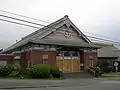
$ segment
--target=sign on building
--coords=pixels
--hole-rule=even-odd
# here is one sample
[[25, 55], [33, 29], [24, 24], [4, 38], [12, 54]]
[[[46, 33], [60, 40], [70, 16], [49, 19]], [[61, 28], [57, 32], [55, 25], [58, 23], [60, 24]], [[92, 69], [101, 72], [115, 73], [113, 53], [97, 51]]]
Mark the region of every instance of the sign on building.
[[120, 65], [116, 62], [115, 61], [114, 65], [117, 73], [118, 69], [118, 65]]

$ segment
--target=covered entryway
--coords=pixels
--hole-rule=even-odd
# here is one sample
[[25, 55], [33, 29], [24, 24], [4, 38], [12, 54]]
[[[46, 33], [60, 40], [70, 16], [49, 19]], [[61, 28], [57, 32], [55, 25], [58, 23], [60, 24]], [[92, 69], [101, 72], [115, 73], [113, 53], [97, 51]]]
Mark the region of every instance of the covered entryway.
[[80, 70], [80, 57], [79, 52], [75, 51], [62, 51], [57, 54], [57, 59], [56, 57], [57, 61], [56, 59], [57, 63], [57, 68], [58, 66], [60, 70], [61, 69], [64, 73], [76, 72], [79, 72]]

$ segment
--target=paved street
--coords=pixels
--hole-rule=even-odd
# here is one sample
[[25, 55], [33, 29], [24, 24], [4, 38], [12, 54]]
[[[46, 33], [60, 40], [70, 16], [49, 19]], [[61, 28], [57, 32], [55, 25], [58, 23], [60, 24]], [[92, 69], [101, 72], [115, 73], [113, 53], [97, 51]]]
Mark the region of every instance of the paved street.
[[17, 79], [19, 80], [13, 79], [15, 80], [9, 79], [0, 79], [0, 88], [1, 88], [0, 90], [7, 90], [5, 89], [9, 90], [7, 89], [14, 90], [54, 90], [52, 89], [58, 90], [62, 90], [60, 89], [67, 90], [103, 90], [101, 89], [106, 90], [120, 90], [120, 79], [74, 79], [58, 80], [21, 80]]

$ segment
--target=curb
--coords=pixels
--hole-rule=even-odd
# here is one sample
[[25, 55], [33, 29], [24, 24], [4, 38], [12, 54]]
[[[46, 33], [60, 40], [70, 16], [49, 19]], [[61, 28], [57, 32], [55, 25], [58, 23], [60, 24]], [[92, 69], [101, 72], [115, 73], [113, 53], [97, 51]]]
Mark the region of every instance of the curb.
[[[27, 89], [32, 88], [42, 88], [55, 87], [67, 87], [71, 86], [66, 84], [64, 85], [47, 85], [35, 86], [19, 86], [7, 87], [0, 87], [0, 89], [22, 89], [29, 88]], [[90, 85], [85, 83], [83, 83], [78, 84], [83, 86], [86, 85]]]
[[0, 89], [19, 89], [22, 88], [20, 89], [25, 88], [46, 88], [48, 86], [14, 86], [12, 87], [0, 87]]
[[41, 88], [54, 87], [62, 87], [59, 85], [52, 85], [48, 86], [44, 85], [42, 86], [19, 86], [7, 87], [0, 87], [0, 89], [18, 89], [31, 88]]

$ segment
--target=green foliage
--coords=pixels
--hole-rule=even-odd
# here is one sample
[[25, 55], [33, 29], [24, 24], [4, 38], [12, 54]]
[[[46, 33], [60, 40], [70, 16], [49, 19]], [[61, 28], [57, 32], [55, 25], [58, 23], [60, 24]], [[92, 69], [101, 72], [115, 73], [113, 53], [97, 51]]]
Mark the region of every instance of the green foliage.
[[93, 67], [93, 71], [94, 70], [96, 74], [100, 74], [101, 72], [100, 68], [98, 67]]
[[19, 68], [21, 67], [17, 65], [11, 65], [9, 69], [13, 70], [12, 71], [8, 76], [9, 77], [22, 77], [24, 73], [24, 69], [23, 68]]
[[54, 78], [60, 78], [60, 73], [59, 68], [58, 68], [55, 66], [51, 66], [50, 69], [50, 74], [52, 74]]
[[53, 77], [54, 78], [60, 78], [60, 72], [58, 68], [54, 66], [51, 67], [51, 66], [44, 64], [38, 64], [40, 65], [35, 65], [31, 67], [27, 68], [22, 68], [16, 65], [12, 65], [0, 66], [0, 77], [20, 77], [24, 78], [22, 77], [29, 78], [49, 78], [51, 74]]
[[19, 77], [20, 75], [19, 71], [13, 71], [7, 76], [10, 77]]
[[9, 75], [12, 71], [11, 67], [9, 65], [3, 66], [5, 65], [1, 65], [0, 68], [0, 77], [5, 77]]
[[0, 77], [19, 77], [23, 75], [23, 71], [22, 70], [19, 66], [15, 65], [10, 64], [12, 65], [7, 65], [5, 66], [1, 65], [0, 68]]
[[102, 72], [100, 68], [98, 67], [90, 67], [90, 70], [89, 71], [96, 77], [97, 77], [101, 76]]
[[49, 78], [50, 74], [50, 67], [48, 65], [44, 64], [38, 64], [40, 65], [35, 65], [28, 69], [26, 70], [30, 70], [27, 72], [31, 74], [30, 75], [34, 78]]
[[98, 64], [99, 68], [100, 66], [101, 71], [105, 73], [108, 73], [113, 69], [109, 67], [109, 63], [105, 61]]

